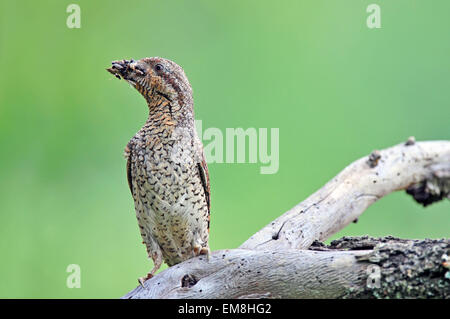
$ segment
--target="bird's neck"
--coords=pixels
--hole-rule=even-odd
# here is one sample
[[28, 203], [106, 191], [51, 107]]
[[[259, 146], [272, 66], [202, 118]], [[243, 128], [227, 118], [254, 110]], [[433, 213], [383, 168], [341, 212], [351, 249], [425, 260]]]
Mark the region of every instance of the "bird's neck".
[[147, 100], [149, 111], [149, 115], [146, 124], [161, 128], [165, 127], [169, 128], [174, 127], [190, 127], [194, 126], [194, 122], [193, 101], [191, 97], [190, 99], [184, 98], [178, 98], [166, 97], [158, 95], [153, 98]]

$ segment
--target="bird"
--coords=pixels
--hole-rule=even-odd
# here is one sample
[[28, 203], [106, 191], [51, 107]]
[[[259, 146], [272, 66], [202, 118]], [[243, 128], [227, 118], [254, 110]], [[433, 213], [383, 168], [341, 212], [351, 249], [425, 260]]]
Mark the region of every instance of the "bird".
[[139, 229], [149, 257], [153, 260], [153, 267], [147, 275], [138, 279], [142, 287], [145, 281], [153, 277], [164, 261], [169, 267], [194, 257], [205, 254], [209, 261], [210, 252], [209, 243], [210, 215], [210, 185], [208, 167], [203, 150], [203, 146], [195, 128], [194, 107], [192, 88], [183, 69], [173, 61], [159, 57], [113, 61], [107, 71], [119, 79], [125, 80], [144, 97], [148, 105], [149, 115], [144, 125], [131, 139], [125, 147], [126, 169], [128, 184], [133, 199]]

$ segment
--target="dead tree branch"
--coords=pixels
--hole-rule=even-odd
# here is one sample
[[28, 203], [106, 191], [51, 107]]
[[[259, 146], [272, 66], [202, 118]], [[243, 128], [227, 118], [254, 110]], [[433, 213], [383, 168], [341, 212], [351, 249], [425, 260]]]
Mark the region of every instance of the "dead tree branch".
[[424, 206], [445, 198], [450, 198], [450, 141], [417, 142], [410, 138], [407, 142], [381, 151], [375, 151], [351, 164], [318, 191], [249, 238], [239, 249], [215, 251], [208, 262], [202, 257], [194, 258], [167, 269], [145, 283], [145, 288], [139, 287], [127, 294], [124, 298], [305, 298], [430, 297], [449, 298], [450, 284], [449, 260], [450, 250], [450, 241], [446, 239], [415, 241], [390, 238], [376, 239], [365, 238], [343, 239], [327, 247], [314, 242], [324, 240], [358, 218], [375, 201], [394, 191], [405, 190]]
[[[375, 151], [367, 157], [361, 158], [350, 165], [318, 191], [262, 229], [245, 242], [240, 248], [253, 249], [281, 249], [286, 248], [307, 249], [314, 240], [323, 241], [355, 220], [373, 203], [384, 196], [395, 191], [408, 189], [414, 185], [431, 184], [436, 185], [436, 193], [440, 192], [442, 197], [449, 196], [450, 180], [450, 141], [433, 141], [432, 142], [408, 143], [401, 144], [381, 151]], [[445, 187], [439, 189], [436, 179], [440, 180]], [[425, 190], [421, 193], [426, 194]]]

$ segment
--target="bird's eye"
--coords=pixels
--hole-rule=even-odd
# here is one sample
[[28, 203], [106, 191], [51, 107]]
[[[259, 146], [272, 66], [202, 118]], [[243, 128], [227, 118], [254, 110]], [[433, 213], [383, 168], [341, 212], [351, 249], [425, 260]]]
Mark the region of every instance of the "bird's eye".
[[155, 71], [158, 72], [159, 72], [163, 71], [164, 68], [162, 64], [156, 64], [155, 67]]

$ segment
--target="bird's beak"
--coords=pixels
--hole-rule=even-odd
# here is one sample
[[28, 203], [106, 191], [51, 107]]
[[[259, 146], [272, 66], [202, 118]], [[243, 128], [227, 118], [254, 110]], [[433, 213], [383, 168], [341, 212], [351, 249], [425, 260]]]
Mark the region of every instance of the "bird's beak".
[[130, 74], [130, 64], [135, 62], [132, 58], [131, 60], [127, 60], [115, 61], [112, 62], [112, 66], [106, 69], [109, 72], [115, 76], [119, 79], [123, 78], [124, 79], [129, 81], [132, 80], [129, 76]]

